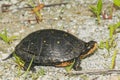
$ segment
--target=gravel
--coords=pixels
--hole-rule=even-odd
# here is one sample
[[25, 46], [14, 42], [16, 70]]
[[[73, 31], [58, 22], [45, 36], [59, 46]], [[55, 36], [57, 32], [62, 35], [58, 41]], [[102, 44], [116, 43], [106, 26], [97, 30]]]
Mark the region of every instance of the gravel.
[[[101, 21], [99, 26], [97, 23], [96, 18], [89, 10], [89, 5], [91, 5], [96, 4], [97, 0], [51, 0], [38, 0], [42, 3], [47, 4], [53, 4], [63, 2], [67, 2], [69, 3], [65, 5], [50, 7], [46, 7], [39, 11], [42, 15], [42, 21], [38, 23], [35, 20], [35, 14], [31, 13], [31, 9], [23, 9], [19, 10], [18, 8], [26, 7], [29, 1], [28, 0], [24, 0], [20, 2], [17, 4], [15, 4], [19, 1], [15, 0], [0, 0], [0, 32], [2, 32], [6, 27], [9, 36], [15, 35], [18, 36], [16, 41], [15, 39], [10, 45], [9, 45], [2, 40], [0, 40], [0, 80], [118, 80], [120, 76], [119, 74], [115, 74], [113, 73], [108, 75], [102, 74], [96, 75], [92, 74], [92, 75], [87, 74], [75, 75], [71, 75], [65, 74], [66, 72], [64, 68], [58, 68], [52, 67], [46, 66], [48, 67], [40, 66], [36, 66], [37, 71], [36, 73], [30, 72], [29, 71], [27, 75], [25, 75], [23, 70], [18, 67], [13, 58], [10, 59], [5, 61], [1, 60], [6, 57], [11, 53], [13, 52], [15, 47], [20, 41], [21, 40], [30, 33], [37, 30], [44, 29], [52, 28], [53, 29], [58, 29], [66, 31], [70, 33], [87, 42], [91, 40], [94, 40], [100, 43], [100, 41], [104, 41], [109, 38], [109, 34], [108, 25], [113, 24], [120, 21], [120, 10], [114, 10], [113, 14], [113, 18], [111, 19], [104, 20], [101, 15]], [[114, 47], [110, 52], [110, 53], [105, 49], [99, 49], [91, 56], [82, 60], [81, 64], [82, 70], [83, 72], [93, 70], [91, 71], [98, 70], [106, 70], [110, 69], [111, 62], [114, 49]], [[120, 69], [120, 54], [117, 54], [116, 60], [115, 69]], [[2, 5], [4, 4], [8, 4], [12, 5], [7, 9], [12, 10], [8, 12], [2, 12]], [[117, 45], [116, 48], [118, 49], [118, 53], [120, 53], [120, 49], [119, 51], [120, 45], [120, 35], [118, 32], [116, 41]], [[106, 6], [111, 6], [112, 0], [104, 0], [103, 2], [104, 7], [102, 8], [106, 8]], [[38, 4], [37, 0], [36, 0], [35, 4]], [[34, 20], [32, 21], [28, 22], [30, 21], [28, 20]]]

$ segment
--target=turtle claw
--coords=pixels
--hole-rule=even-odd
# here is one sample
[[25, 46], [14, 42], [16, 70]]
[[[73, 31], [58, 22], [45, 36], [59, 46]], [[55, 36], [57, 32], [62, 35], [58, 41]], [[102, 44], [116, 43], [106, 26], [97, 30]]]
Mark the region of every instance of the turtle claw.
[[82, 70], [82, 67], [78, 66], [77, 67], [73, 67], [74, 69], [74, 70], [78, 71]]
[[82, 67], [80, 66], [81, 62], [79, 58], [78, 57], [75, 61], [73, 68], [73, 69], [77, 71], [82, 70]]

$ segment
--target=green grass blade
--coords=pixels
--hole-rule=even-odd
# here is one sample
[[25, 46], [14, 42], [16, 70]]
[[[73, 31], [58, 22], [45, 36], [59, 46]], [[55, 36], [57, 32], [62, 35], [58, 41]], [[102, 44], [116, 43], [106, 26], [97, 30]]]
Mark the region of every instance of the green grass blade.
[[100, 16], [101, 13], [102, 7], [102, 0], [98, 0], [97, 6], [97, 10]]
[[115, 65], [116, 60], [115, 62], [116, 59], [117, 51], [116, 49], [113, 54], [111, 64], [110, 69], [114, 69]]
[[32, 66], [32, 62], [33, 62], [35, 56], [33, 56], [29, 65], [27, 69], [27, 73], [29, 71], [31, 66]]
[[100, 41], [99, 48], [101, 49], [105, 48], [104, 43], [103, 41]]
[[120, 7], [120, 0], [113, 0], [113, 2], [116, 6]]
[[[35, 13], [40, 20], [42, 19], [42, 15], [37, 11], [35, 11]], [[32, 0], [29, 0], [29, 4], [33, 7], [34, 10], [35, 8], [35, 6]]]
[[116, 28], [120, 28], [120, 22], [117, 22], [116, 24]]
[[65, 67], [65, 70], [68, 72], [70, 72], [73, 67], [73, 66], [75, 62], [75, 59], [70, 65]]
[[4, 33], [0, 33], [0, 38], [5, 42], [8, 44], [10, 44], [10, 42], [11, 42], [15, 39], [17, 39], [17, 36], [13, 36], [9, 37], [7, 32], [6, 27], [3, 32]]
[[109, 52], [110, 47], [109, 42], [109, 40], [106, 40], [106, 48]]
[[91, 10], [95, 15], [97, 18], [98, 24], [100, 24], [100, 16], [102, 8], [102, 0], [98, 0], [97, 5], [98, 6], [92, 6], [94, 5], [89, 6]]
[[25, 62], [19, 57], [15, 54], [17, 53], [13, 53], [13, 55], [15, 58], [15, 60], [14, 60], [20, 67], [24, 67]]
[[13, 40], [17, 39], [17, 36], [12, 36], [8, 38], [8, 43], [12, 42]]
[[31, 67], [35, 56], [33, 56], [27, 69], [25, 73], [25, 75], [24, 77], [25, 79]]
[[111, 26], [109, 28], [109, 36], [112, 40], [115, 30], [115, 27]]
[[7, 39], [7, 31], [5, 27], [4, 31], [4, 35], [6, 36]]
[[7, 42], [7, 39], [5, 35], [0, 33], [0, 37], [3, 41]]
[[90, 6], [89, 6], [91, 11], [97, 16], [97, 14], [98, 12], [96, 7], [92, 5]]
[[3, 41], [7, 43], [8, 43], [7, 34], [7, 30], [5, 28], [3, 33], [0, 33], [0, 36]]
[[[120, 22], [117, 22], [116, 24], [109, 25], [109, 36], [111, 38], [113, 37], [114, 33], [116, 33], [118, 28], [119, 29], [120, 28]], [[119, 30], [118, 31], [119, 31]]]
[[42, 68], [41, 68], [38, 73], [39, 76], [41, 76], [45, 75], [45, 70]]

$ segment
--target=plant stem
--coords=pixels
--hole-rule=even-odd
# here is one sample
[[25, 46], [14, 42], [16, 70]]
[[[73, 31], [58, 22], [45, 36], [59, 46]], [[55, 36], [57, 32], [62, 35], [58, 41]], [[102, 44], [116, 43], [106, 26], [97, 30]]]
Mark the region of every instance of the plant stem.
[[99, 25], [100, 23], [100, 16], [101, 15], [97, 14], [97, 19]]

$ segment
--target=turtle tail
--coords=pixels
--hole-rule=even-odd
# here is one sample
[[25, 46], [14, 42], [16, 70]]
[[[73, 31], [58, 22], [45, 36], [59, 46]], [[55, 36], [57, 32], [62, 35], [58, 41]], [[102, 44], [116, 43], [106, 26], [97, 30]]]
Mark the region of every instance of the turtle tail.
[[1, 60], [4, 61], [8, 59], [13, 57], [13, 53], [12, 52], [9, 56], [4, 59]]

